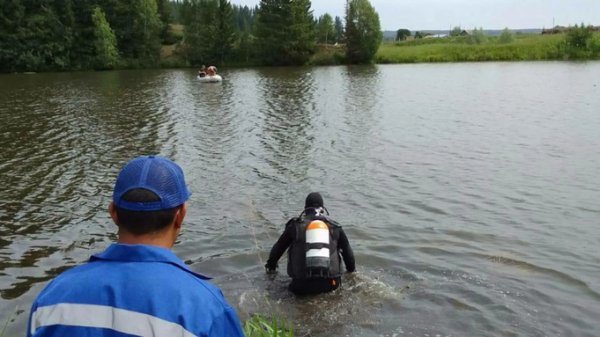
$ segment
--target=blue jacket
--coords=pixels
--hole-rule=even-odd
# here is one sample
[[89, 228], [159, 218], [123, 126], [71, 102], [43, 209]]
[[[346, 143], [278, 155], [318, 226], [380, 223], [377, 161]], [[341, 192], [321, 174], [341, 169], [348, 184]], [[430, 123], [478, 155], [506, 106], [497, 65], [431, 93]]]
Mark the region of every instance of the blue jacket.
[[243, 336], [240, 323], [233, 309], [225, 300], [220, 290], [208, 282], [206, 277], [190, 271], [186, 265], [169, 250], [153, 246], [113, 244], [102, 253], [92, 256], [89, 262], [64, 272], [48, 284], [33, 303], [29, 320], [27, 336], [163, 336], [167, 337], [218, 336]]

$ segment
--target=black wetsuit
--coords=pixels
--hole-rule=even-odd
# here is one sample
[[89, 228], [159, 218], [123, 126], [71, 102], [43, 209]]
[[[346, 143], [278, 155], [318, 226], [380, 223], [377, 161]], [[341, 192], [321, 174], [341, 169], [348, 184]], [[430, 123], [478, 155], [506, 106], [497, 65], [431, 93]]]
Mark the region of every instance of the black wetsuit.
[[[331, 291], [338, 288], [341, 284], [341, 275], [336, 275], [329, 277], [300, 277], [292, 274], [293, 266], [289, 265], [293, 263], [296, 258], [290, 256], [288, 259], [288, 275], [293, 278], [288, 289], [297, 295], [302, 295], [319, 293]], [[284, 231], [272, 248], [267, 262], [265, 267], [269, 270], [276, 270], [278, 261], [285, 251], [293, 244], [296, 239], [297, 232], [296, 227], [297, 223], [302, 220], [298, 218], [291, 218], [288, 222]], [[347, 237], [342, 228], [334, 221], [327, 219], [332, 231], [333, 236], [337, 242], [337, 259], [341, 253], [347, 272], [355, 272], [355, 263], [354, 256]], [[311, 217], [311, 215], [306, 216]]]

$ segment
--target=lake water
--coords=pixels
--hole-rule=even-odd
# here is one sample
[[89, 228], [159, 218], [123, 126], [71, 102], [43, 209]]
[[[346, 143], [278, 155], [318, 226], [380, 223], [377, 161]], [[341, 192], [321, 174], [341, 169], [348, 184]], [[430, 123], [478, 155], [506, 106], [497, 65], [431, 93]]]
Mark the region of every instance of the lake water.
[[[197, 83], [194, 70], [131, 71], [0, 76], [0, 324], [7, 322], [5, 336], [24, 335], [30, 303], [46, 282], [65, 269], [82, 262], [114, 241], [116, 229], [106, 212], [116, 174], [125, 161], [142, 154], [160, 154], [172, 158], [183, 166], [192, 194], [184, 227], [174, 251], [195, 271], [211, 275], [243, 319], [254, 313], [277, 314], [293, 324], [297, 336], [599, 336], [600, 306], [600, 62], [482, 63], [303, 68], [237, 69], [223, 71], [223, 84]], [[264, 274], [264, 261], [288, 218], [300, 213], [306, 195], [312, 191], [321, 191], [331, 215], [343, 225], [356, 255], [358, 273], [345, 275], [343, 287], [334, 293], [297, 299], [285, 290], [288, 279], [283, 272], [272, 278]], [[278, 265], [285, 271], [285, 256]]]

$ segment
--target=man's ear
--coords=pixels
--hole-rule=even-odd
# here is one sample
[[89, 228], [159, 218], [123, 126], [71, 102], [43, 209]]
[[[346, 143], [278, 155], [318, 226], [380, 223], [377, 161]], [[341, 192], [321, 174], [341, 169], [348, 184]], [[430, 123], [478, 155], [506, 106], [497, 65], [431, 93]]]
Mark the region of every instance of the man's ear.
[[108, 211], [115, 225], [119, 226], [119, 222], [117, 214], [116, 209], [113, 202], [112, 201], [109, 203], [108, 210]]
[[175, 228], [179, 229], [181, 226], [185, 217], [187, 210], [186, 202], [185, 204], [184, 202], [178, 209], [175, 215], [174, 223], [175, 227]]

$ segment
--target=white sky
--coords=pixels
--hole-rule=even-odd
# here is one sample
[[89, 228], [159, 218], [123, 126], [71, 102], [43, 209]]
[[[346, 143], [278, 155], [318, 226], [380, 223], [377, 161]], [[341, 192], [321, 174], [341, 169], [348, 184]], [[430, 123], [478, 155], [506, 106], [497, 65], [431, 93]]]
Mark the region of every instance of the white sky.
[[[468, 29], [481, 27], [485, 29], [502, 29], [506, 27], [513, 29], [522, 28], [550, 28], [553, 24], [566, 26], [582, 23], [596, 25], [600, 25], [600, 0], [369, 0], [379, 14], [382, 30], [396, 30], [403, 27], [412, 30], [438, 29], [443, 30], [458, 26]], [[346, 0], [311, 0], [315, 17], [327, 13], [333, 16], [339, 16], [343, 18]], [[258, 4], [260, 0], [230, 0], [231, 4], [254, 6]]]

